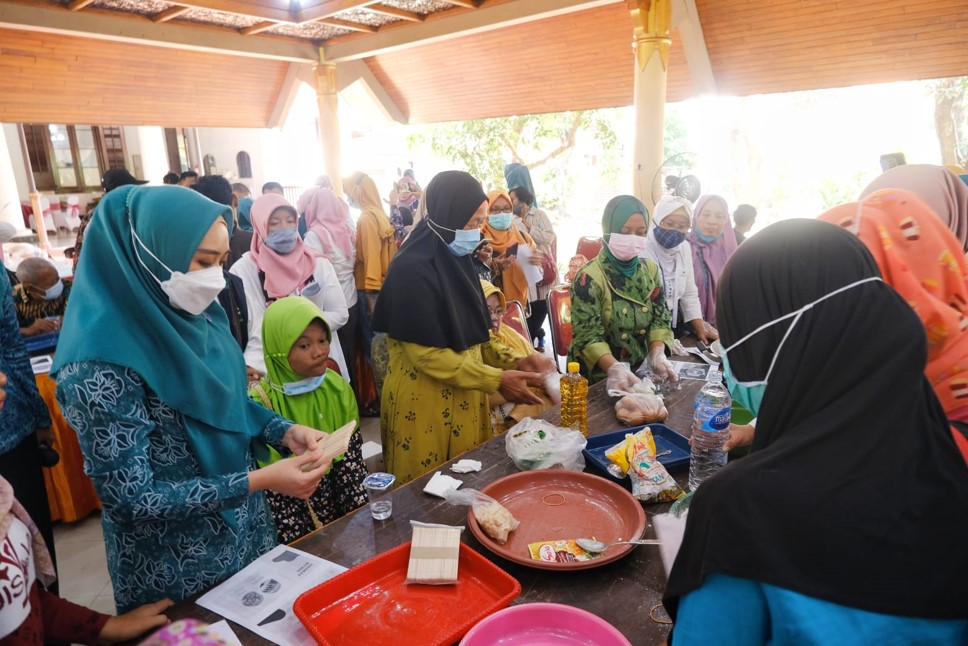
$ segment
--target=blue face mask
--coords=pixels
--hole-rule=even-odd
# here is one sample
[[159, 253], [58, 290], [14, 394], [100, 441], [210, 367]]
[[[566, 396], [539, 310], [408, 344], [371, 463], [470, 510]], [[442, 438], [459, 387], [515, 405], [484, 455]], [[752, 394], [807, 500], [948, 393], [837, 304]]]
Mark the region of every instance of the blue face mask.
[[55, 284], [46, 290], [45, 291], [44, 299], [50, 301], [59, 298], [63, 292], [64, 284], [62, 280], [58, 280]]
[[295, 248], [299, 238], [297, 229], [286, 227], [269, 233], [265, 240], [265, 245], [277, 253], [285, 255], [292, 252]]
[[[450, 229], [435, 223], [428, 218], [427, 222], [431, 229], [447, 246], [451, 254], [458, 257], [466, 256], [470, 254], [474, 251], [481, 239], [480, 229], [462, 230]], [[436, 230], [438, 227], [448, 231], [453, 232], [455, 236], [453, 241], [448, 244]]]
[[697, 229], [695, 233], [698, 238], [704, 242], [710, 243], [722, 236], [722, 233], [714, 236], [707, 236], [702, 233]]
[[[766, 323], [760, 326], [734, 343], [727, 350], [718, 340], [712, 344], [712, 350], [721, 357], [723, 374], [728, 389], [732, 397], [755, 416], [758, 416], [770, 375], [785, 342], [792, 332], [802, 315], [820, 302], [860, 285], [875, 281], [881, 281], [880, 277], [870, 277], [844, 286], [790, 313]], [[789, 318], [793, 319], [777, 348], [772, 359], [766, 376], [763, 380], [742, 382], [737, 379], [730, 368], [727, 356], [729, 352], [762, 331]]]
[[309, 377], [298, 381], [283, 384], [282, 391], [288, 396], [300, 395], [312, 392], [318, 388], [324, 382], [325, 374], [313, 377]]
[[654, 237], [661, 246], [667, 249], [672, 249], [680, 245], [685, 239], [685, 233], [681, 231], [665, 229], [657, 225], [653, 231]]
[[492, 228], [499, 230], [506, 230], [510, 227], [512, 220], [512, 213], [496, 213], [489, 215], [489, 223]]

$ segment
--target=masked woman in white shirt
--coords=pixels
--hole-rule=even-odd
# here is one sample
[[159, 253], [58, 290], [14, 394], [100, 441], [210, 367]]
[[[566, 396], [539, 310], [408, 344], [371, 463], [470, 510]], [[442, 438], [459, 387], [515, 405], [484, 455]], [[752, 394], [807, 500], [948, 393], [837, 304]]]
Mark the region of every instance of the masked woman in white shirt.
[[[255, 200], [250, 211], [254, 233], [251, 250], [245, 254], [231, 267], [230, 272], [240, 277], [244, 285], [249, 315], [249, 338], [244, 354], [251, 381], [265, 375], [266, 369], [263, 353], [262, 323], [266, 307], [279, 298], [291, 295], [308, 297], [320, 310], [333, 333], [346, 325], [349, 315], [346, 301], [333, 264], [318, 252], [308, 248], [298, 234], [298, 215], [294, 207], [281, 195], [268, 193]], [[331, 355], [344, 378], [349, 380], [349, 373], [339, 341], [339, 337], [334, 335], [331, 344]]]
[[706, 344], [718, 339], [718, 334], [715, 329], [703, 320], [694, 273], [691, 250], [686, 238], [692, 218], [692, 207], [688, 201], [678, 196], [663, 196], [655, 206], [653, 230], [647, 235], [646, 247], [640, 257], [652, 260], [660, 269], [665, 298], [672, 315], [672, 329], [677, 329], [680, 321], [684, 321], [695, 335]]

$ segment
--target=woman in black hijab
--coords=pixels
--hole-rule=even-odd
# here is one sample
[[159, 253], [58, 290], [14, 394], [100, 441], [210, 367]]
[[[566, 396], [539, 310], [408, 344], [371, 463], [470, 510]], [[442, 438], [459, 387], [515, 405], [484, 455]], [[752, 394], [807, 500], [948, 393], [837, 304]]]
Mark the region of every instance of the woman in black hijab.
[[968, 635], [968, 473], [952, 439], [942, 409], [925, 377], [926, 341], [922, 324], [904, 300], [880, 279], [876, 264], [863, 244], [845, 230], [816, 220], [790, 220], [773, 225], [742, 245], [726, 266], [717, 295], [726, 381], [735, 398], [753, 407], [759, 418], [750, 456], [730, 465], [701, 485], [691, 503], [684, 540], [669, 579], [664, 603], [676, 622], [672, 645], [699, 643], [966, 643]]
[[490, 318], [480, 284], [470, 256], [480, 239], [480, 227], [487, 215], [488, 202], [479, 182], [466, 172], [449, 171], [438, 174], [425, 189], [428, 216], [421, 221], [390, 264], [375, 310], [373, 330], [388, 334], [389, 361], [382, 393], [381, 422], [385, 467], [401, 483], [411, 480], [490, 438], [487, 393], [499, 391], [509, 402], [541, 403], [526, 386], [541, 384], [536, 355], [516, 362], [483, 350], [489, 340]]

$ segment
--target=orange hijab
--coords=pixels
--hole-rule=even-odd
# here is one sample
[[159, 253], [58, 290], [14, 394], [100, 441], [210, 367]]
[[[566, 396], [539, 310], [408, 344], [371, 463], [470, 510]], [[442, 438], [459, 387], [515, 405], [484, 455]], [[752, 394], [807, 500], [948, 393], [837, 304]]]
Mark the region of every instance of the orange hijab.
[[[500, 230], [492, 228], [488, 222], [481, 229], [483, 238], [490, 239], [495, 256], [505, 253], [509, 247], [515, 244], [524, 244], [530, 246], [533, 250], [537, 247], [529, 235], [518, 230], [513, 222], [507, 230]], [[514, 262], [508, 269], [503, 270], [501, 277], [503, 293], [508, 300], [516, 300], [524, 306], [528, 303], [529, 288], [522, 268]], [[493, 190], [487, 193], [489, 209], [499, 197], [504, 197], [510, 205], [511, 201], [509, 194], [505, 191], [499, 190]]]
[[[845, 204], [827, 211], [819, 219], [854, 231], [872, 254], [885, 280], [909, 303], [924, 324], [928, 341], [928, 359], [926, 373], [949, 419], [968, 421], [968, 267], [961, 244], [948, 228], [916, 194], [898, 189], [885, 189], [870, 194], [862, 202]], [[962, 446], [962, 451], [968, 458], [967, 446]]]

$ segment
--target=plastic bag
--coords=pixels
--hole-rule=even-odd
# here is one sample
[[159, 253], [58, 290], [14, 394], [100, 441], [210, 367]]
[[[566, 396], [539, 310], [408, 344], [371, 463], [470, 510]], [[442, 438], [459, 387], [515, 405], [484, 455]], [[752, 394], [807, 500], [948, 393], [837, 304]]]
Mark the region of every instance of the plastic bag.
[[608, 394], [614, 397], [633, 392], [634, 387], [640, 383], [640, 378], [633, 373], [628, 363], [617, 362], [608, 368], [606, 380], [606, 386]]
[[519, 470], [533, 470], [550, 468], [558, 464], [568, 470], [583, 471], [586, 464], [582, 452], [588, 441], [579, 431], [557, 427], [547, 422], [530, 418], [525, 418], [509, 430], [505, 435], [506, 450], [508, 455]]
[[480, 527], [487, 535], [498, 543], [503, 545], [507, 540], [509, 533], [519, 527], [520, 523], [511, 513], [496, 500], [477, 490], [471, 489], [462, 489], [460, 490], [452, 490], [446, 494], [445, 498], [448, 503], [457, 506], [470, 506]]
[[624, 396], [615, 405], [616, 416], [618, 420], [629, 426], [634, 426], [656, 422], [664, 422], [668, 417], [668, 411], [659, 395], [635, 393]]
[[649, 430], [643, 439], [639, 433], [630, 440], [628, 449], [629, 469], [628, 473], [632, 483], [632, 494], [642, 502], [668, 502], [673, 501], [684, 495], [683, 491], [656, 457], [655, 443]]
[[646, 428], [635, 434], [627, 434], [624, 440], [606, 451], [605, 456], [611, 462], [608, 469], [611, 473], [612, 467], [621, 472], [626, 472], [632, 482], [632, 493], [638, 499], [644, 502], [664, 502], [676, 500], [683, 495], [683, 491], [656, 457], [656, 446], [650, 429]]

